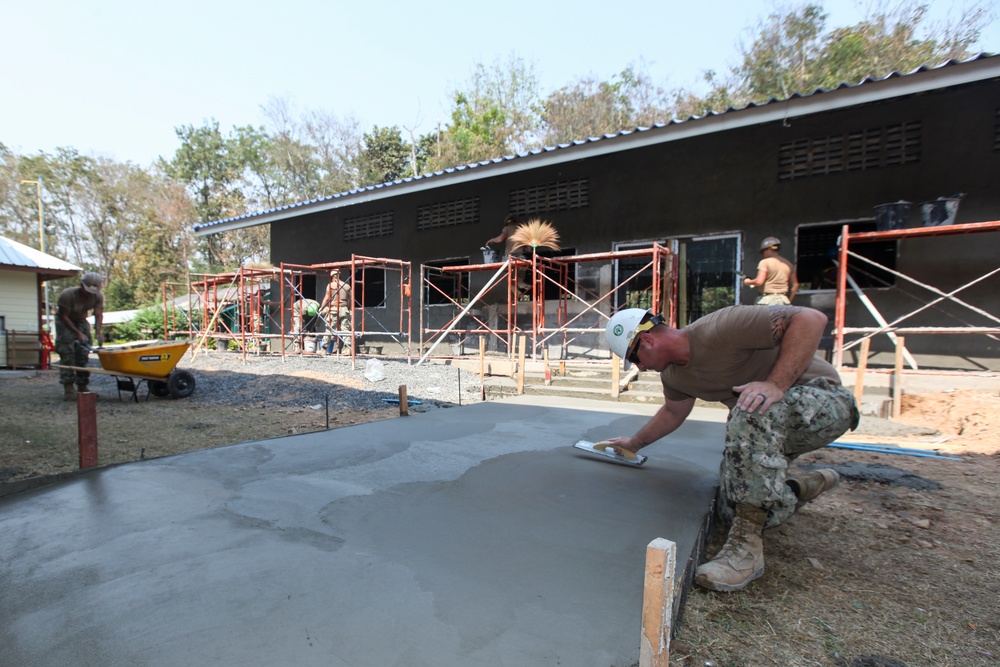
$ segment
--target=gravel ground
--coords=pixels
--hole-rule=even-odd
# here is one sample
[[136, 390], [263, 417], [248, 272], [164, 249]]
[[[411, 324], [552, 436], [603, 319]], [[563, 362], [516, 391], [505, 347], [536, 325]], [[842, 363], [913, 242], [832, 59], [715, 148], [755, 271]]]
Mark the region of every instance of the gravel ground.
[[189, 351], [177, 366], [190, 370], [196, 377], [196, 394], [201, 400], [234, 405], [267, 405], [285, 407], [322, 404], [328, 397], [330, 409], [353, 410], [375, 410], [396, 404], [386, 399], [398, 400], [400, 385], [406, 385], [411, 411], [419, 412], [430, 408], [481, 402], [482, 389], [478, 375], [449, 365], [427, 362], [419, 366], [385, 358], [357, 358], [352, 368], [351, 358], [321, 355], [255, 356], [229, 352], [201, 351], [195, 356]]

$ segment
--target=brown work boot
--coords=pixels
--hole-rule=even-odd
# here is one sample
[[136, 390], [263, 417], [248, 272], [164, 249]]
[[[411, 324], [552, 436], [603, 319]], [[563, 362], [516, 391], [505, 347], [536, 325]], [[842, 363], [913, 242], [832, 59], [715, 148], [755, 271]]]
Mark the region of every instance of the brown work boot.
[[767, 516], [767, 511], [748, 505], [741, 504], [736, 506], [736, 513], [725, 544], [714, 558], [698, 567], [696, 571], [695, 583], [703, 587], [718, 591], [729, 592], [743, 589], [747, 584], [763, 575], [764, 567], [762, 532]]
[[840, 478], [838, 473], [831, 469], [818, 469], [803, 475], [787, 475], [786, 483], [797, 497], [800, 505], [814, 499], [823, 493], [835, 487], [839, 482]]
[[72, 384], [63, 384], [64, 390], [64, 401], [76, 401], [76, 392]]

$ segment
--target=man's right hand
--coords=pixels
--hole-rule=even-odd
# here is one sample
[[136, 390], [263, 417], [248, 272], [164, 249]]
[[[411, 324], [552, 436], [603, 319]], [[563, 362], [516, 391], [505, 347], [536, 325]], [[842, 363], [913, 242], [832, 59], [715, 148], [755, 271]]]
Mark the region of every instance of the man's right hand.
[[617, 454], [621, 455], [623, 449], [633, 453], [637, 453], [646, 444], [637, 438], [633, 437], [617, 437], [604, 440]]

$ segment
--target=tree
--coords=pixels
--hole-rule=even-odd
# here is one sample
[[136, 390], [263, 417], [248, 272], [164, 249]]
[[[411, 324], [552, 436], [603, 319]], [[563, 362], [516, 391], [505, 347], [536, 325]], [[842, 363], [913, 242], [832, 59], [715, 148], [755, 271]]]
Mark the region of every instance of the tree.
[[725, 107], [765, 102], [772, 98], [785, 98], [795, 92], [810, 93], [819, 88], [832, 88], [842, 83], [858, 83], [866, 77], [883, 77], [895, 70], [909, 71], [925, 64], [936, 65], [952, 58], [962, 59], [972, 55], [969, 49], [979, 38], [983, 27], [994, 18], [978, 3], [966, 9], [958, 20], [938, 25], [927, 24], [927, 6], [911, 0], [903, 0], [895, 4], [880, 2], [874, 5], [867, 17], [856, 25], [826, 31], [826, 15], [821, 4], [805, 4], [782, 13], [772, 13], [754, 28], [748, 45], [742, 47], [741, 63], [732, 69], [729, 77], [717, 78], [714, 72], [706, 74], [712, 90], [703, 98], [681, 90], [675, 98], [675, 115], [698, 115], [707, 110], [722, 111]]
[[441, 138], [438, 154], [433, 160], [435, 169], [484, 160], [522, 151], [538, 145], [542, 106], [539, 99], [538, 84], [533, 68], [517, 56], [511, 55], [506, 63], [498, 60], [488, 67], [477, 62], [467, 90], [453, 92], [454, 105], [451, 114], [451, 124]]
[[646, 126], [669, 117], [671, 105], [668, 93], [654, 85], [647, 72], [633, 66], [629, 66], [609, 81], [598, 81], [592, 77], [583, 78], [574, 84], [564, 87], [550, 94], [543, 105], [544, 144], [551, 145], [612, 133], [642, 125]]
[[298, 119], [290, 100], [272, 97], [264, 107], [273, 144], [272, 157], [277, 173], [282, 177], [285, 190], [292, 197], [291, 201], [300, 201], [358, 188], [362, 181], [360, 159], [363, 141], [358, 122], [350, 117], [340, 118], [326, 111], [305, 111]]
[[[248, 189], [244, 176], [249, 164], [260, 161], [259, 135], [256, 139], [245, 129], [236, 129], [228, 138], [222, 135], [217, 121], [212, 120], [197, 128], [191, 125], [175, 128], [181, 143], [171, 162], [161, 164], [165, 172], [186, 185], [193, 196], [199, 222], [203, 224], [238, 215], [247, 212]], [[268, 256], [268, 234], [265, 228], [254, 227], [205, 236], [202, 245], [206, 269], [211, 272], [232, 270], [249, 260]]]
[[401, 178], [410, 172], [411, 147], [402, 139], [398, 126], [383, 128], [375, 126], [371, 132], [363, 135], [364, 150], [359, 158], [362, 176], [362, 185], [371, 185], [391, 182]]

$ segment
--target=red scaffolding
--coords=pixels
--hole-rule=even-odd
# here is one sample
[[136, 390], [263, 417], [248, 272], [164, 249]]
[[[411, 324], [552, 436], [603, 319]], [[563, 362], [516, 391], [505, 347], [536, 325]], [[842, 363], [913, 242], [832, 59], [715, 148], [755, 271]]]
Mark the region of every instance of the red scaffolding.
[[[276, 352], [285, 356], [288, 339], [312, 337], [318, 342], [325, 336], [342, 337], [353, 360], [358, 351], [356, 343], [359, 336], [392, 338], [408, 358], [411, 353], [412, 307], [411, 291], [412, 275], [411, 263], [399, 260], [355, 255], [348, 261], [306, 265], [288, 264], [264, 269], [243, 267], [233, 273], [213, 274], [190, 274], [188, 284], [168, 282], [163, 285], [164, 329], [167, 338], [183, 336], [196, 340], [195, 354], [210, 338], [227, 346], [234, 340], [242, 354]], [[303, 280], [304, 276], [327, 277], [332, 270], [345, 270], [349, 272], [352, 294], [350, 335], [335, 331], [322, 312], [317, 316], [324, 324], [325, 332], [291, 332], [290, 313], [294, 301], [303, 298]], [[367, 283], [371, 268], [382, 270], [384, 290], [381, 302], [373, 307], [366, 307], [371, 291]], [[398, 294], [398, 315], [388, 310], [396, 301], [389, 289], [395, 289]], [[278, 350], [270, 349], [274, 339], [278, 340]]]
[[[452, 309], [452, 315], [439, 327], [428, 327], [425, 322], [426, 303], [421, 299], [420, 341], [421, 361], [429, 356], [447, 335], [457, 335], [460, 341], [467, 337], [480, 336], [496, 341], [509, 358], [513, 358], [516, 338], [521, 335], [531, 337], [531, 358], [537, 358], [542, 350], [558, 340], [564, 359], [573, 343], [588, 334], [602, 334], [607, 321], [616, 307], [647, 306], [664, 315], [669, 324], [677, 326], [677, 258], [668, 248], [654, 243], [650, 248], [614, 252], [554, 257], [533, 256], [528, 259], [513, 257], [502, 263], [437, 267], [421, 265], [422, 295], [431, 292]], [[647, 260], [602, 294], [580, 283], [572, 269], [582, 264], [611, 264], [626, 257]], [[458, 276], [488, 273], [488, 279], [475, 296], [445, 292], [438, 284], [440, 276]], [[530, 311], [521, 311], [517, 277], [520, 272], [526, 275], [530, 290]], [[485, 317], [472, 310], [478, 303], [492, 306], [491, 317]], [[545, 298], [546, 286], [551, 286], [557, 293], [557, 298]], [[578, 303], [578, 309], [571, 308], [570, 303]], [[427, 340], [432, 342], [425, 351]], [[615, 303], [618, 294], [620, 303]]]
[[[921, 282], [851, 251], [850, 244], [855, 243], [920, 238], [924, 237], [983, 233], [1000, 231], [1000, 221], [870, 232], [850, 232], [849, 225], [844, 225], [840, 239], [837, 289], [834, 330], [834, 364], [838, 369], [842, 367], [844, 351], [874, 336], [884, 333], [894, 340], [897, 334], [978, 334], [995, 335], [1000, 334], [1000, 317], [995, 313], [991, 313], [962, 301], [956, 295], [964, 289], [1000, 274], [1000, 264], [980, 276], [956, 289], [947, 292]], [[865, 304], [879, 323], [879, 327], [848, 327], [846, 323], [846, 306], [848, 282], [864, 301], [864, 296], [848, 273], [848, 264], [851, 259], [863, 261], [927, 290], [937, 296], [920, 307], [889, 322], [884, 320], [870, 304]], [[998, 326], [926, 327], [913, 327], [901, 326], [905, 320], [942, 302], [948, 301], [966, 308], [995, 323]], [[845, 344], [845, 337], [849, 334], [861, 334], [859, 338]], [[916, 370], [916, 362], [905, 352], [910, 366]]]

